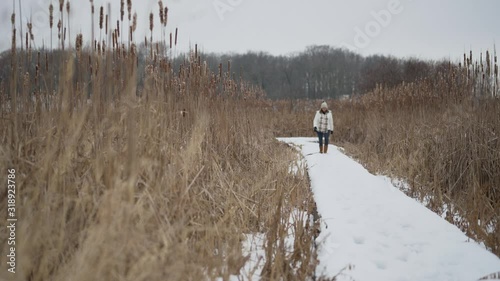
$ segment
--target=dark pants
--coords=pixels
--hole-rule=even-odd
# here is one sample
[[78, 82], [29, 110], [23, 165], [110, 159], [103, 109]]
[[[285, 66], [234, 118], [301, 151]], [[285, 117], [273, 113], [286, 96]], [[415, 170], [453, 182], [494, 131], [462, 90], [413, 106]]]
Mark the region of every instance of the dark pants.
[[325, 141], [324, 142], [324, 143], [327, 147], [329, 143], [329, 133], [327, 132], [325, 133], [321, 132], [317, 132], [317, 133], [319, 140], [319, 145], [322, 146], [323, 144], [323, 137]]

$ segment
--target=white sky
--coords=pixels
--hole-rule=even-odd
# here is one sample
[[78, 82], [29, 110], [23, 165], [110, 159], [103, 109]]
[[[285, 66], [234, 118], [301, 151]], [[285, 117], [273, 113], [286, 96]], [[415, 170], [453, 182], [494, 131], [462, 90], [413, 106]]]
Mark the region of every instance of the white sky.
[[[169, 7], [169, 22], [167, 28], [167, 34], [179, 27], [179, 44], [176, 52], [188, 51], [190, 45], [196, 43], [206, 52], [229, 52], [264, 51], [273, 54], [288, 54], [304, 50], [306, 46], [325, 44], [337, 47], [344, 46], [363, 55], [376, 54], [390, 54], [400, 57], [413, 57], [434, 59], [462, 57], [464, 51], [473, 50], [476, 54], [487, 49], [492, 50], [495, 43], [500, 37], [500, 1], [495, 0], [472, 1], [468, 0], [256, 0], [168, 0], [163, 3]], [[31, 13], [33, 20], [37, 45], [41, 46], [43, 40], [49, 46], [50, 36], [48, 25], [48, 7], [51, 0], [22, 0], [24, 24]], [[82, 32], [85, 40], [90, 38], [90, 4], [88, 0], [72, 0], [71, 5], [71, 43], [78, 32]], [[157, 0], [133, 0], [133, 8], [138, 14], [138, 34], [136, 38], [141, 42], [149, 31], [149, 13], [153, 11], [155, 18], [155, 38], [160, 38]], [[10, 48], [12, 0], [0, 0], [0, 30], [2, 37], [9, 39], [0, 41], [0, 51]], [[113, 0], [113, 21], [116, 26], [116, 20], [119, 15], [119, 0]], [[95, 0], [96, 9], [95, 24], [97, 31], [99, 6], [111, 1]], [[375, 14], [384, 15], [377, 23]], [[58, 10], [58, 1], [52, 0], [56, 10]], [[56, 23], [59, 16], [56, 12]], [[367, 36], [360, 35], [360, 31]]]

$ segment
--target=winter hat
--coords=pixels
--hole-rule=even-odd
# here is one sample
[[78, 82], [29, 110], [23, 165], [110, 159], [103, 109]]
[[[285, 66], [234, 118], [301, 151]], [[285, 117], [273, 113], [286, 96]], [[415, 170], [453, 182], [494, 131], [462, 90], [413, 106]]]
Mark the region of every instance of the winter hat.
[[321, 109], [328, 109], [328, 106], [326, 102], [324, 100], [321, 104]]

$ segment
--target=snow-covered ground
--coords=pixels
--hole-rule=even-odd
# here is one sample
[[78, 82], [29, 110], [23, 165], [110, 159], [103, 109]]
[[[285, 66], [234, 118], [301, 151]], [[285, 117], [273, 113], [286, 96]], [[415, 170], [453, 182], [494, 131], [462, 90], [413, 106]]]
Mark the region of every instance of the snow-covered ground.
[[316, 138], [288, 138], [281, 141], [297, 146], [305, 157], [313, 191], [319, 212], [322, 217], [322, 225], [321, 234], [318, 238], [320, 263], [316, 272], [331, 277], [338, 275], [336, 280], [355, 280], [360, 281], [371, 280], [434, 280], [438, 281], [459, 280], [475, 281], [487, 275], [500, 271], [500, 259], [475, 242], [470, 239], [457, 228], [409, 197], [392, 185], [387, 178], [370, 174], [363, 166], [343, 154], [340, 148], [330, 145], [328, 154], [320, 154]]

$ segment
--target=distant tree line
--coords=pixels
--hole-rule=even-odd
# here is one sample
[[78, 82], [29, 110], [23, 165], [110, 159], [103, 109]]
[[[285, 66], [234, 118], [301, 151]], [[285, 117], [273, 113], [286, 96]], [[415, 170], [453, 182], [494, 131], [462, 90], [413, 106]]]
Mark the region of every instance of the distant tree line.
[[[227, 69], [227, 61], [231, 61], [231, 72], [235, 79], [240, 78], [263, 88], [269, 98], [277, 99], [282, 98], [307, 98], [311, 99], [334, 98], [363, 94], [375, 88], [377, 84], [391, 87], [406, 82], [412, 82], [426, 78], [432, 79], [439, 72], [449, 67], [449, 62], [441, 62], [427, 61], [413, 58], [403, 59], [387, 56], [377, 55], [365, 57], [345, 49], [335, 48], [328, 46], [310, 46], [305, 51], [289, 56], [275, 56], [262, 52], [249, 52], [245, 54], [203, 54], [202, 59], [206, 61], [213, 71], [217, 73], [221, 62], [225, 72]], [[175, 63], [179, 64], [182, 59], [178, 58]]]

